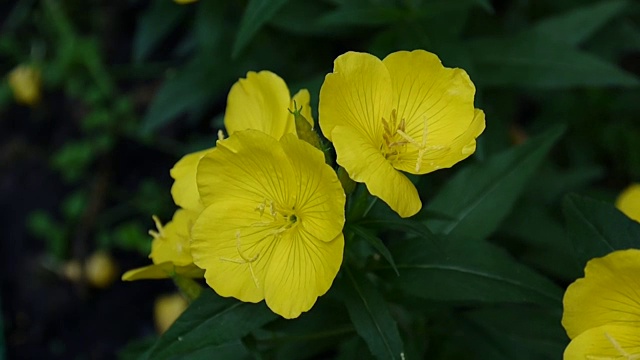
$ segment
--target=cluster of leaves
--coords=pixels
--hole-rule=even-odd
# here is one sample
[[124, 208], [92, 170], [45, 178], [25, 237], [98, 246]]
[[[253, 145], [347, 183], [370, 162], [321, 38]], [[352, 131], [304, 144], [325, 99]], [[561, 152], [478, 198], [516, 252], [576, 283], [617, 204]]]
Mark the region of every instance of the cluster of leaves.
[[[308, 88], [316, 105], [320, 86], [335, 57], [348, 50], [371, 52], [381, 58], [394, 51], [420, 48], [435, 52], [447, 67], [464, 67], [477, 87], [476, 106], [485, 110], [487, 126], [474, 157], [453, 168], [415, 179], [426, 206], [416, 217], [402, 221], [383, 204], [372, 199], [361, 185], [350, 197], [347, 215], [345, 263], [331, 290], [308, 313], [293, 321], [280, 320], [262, 304], [246, 304], [205, 291], [163, 336], [130, 346], [121, 357], [160, 359], [187, 358], [274, 358], [301, 359], [314, 357], [400, 359], [559, 359], [568, 341], [560, 324], [563, 287], [580, 276], [587, 260], [615, 249], [640, 246], [640, 227], [616, 211], [610, 203], [619, 189], [640, 178], [639, 71], [640, 47], [640, 4], [625, 0], [511, 1], [465, 0], [332, 0], [308, 2], [251, 0], [245, 2], [203, 1], [183, 6], [164, 0], [145, 3], [129, 2], [137, 22], [126, 64], [111, 63], [97, 27], [91, 35], [81, 35], [73, 1], [19, 2], [6, 24], [11, 31], [0, 37], [0, 52], [21, 63], [35, 56], [27, 48], [45, 49], [40, 58], [45, 88], [61, 90], [83, 108], [80, 139], [66, 144], [52, 155], [52, 166], [78, 190], [65, 204], [65, 224], [58, 224], [40, 213], [31, 223], [35, 232], [64, 239], [67, 226], [82, 215], [93, 188], [81, 182], [127, 139], [175, 155], [210, 146], [222, 121], [224, 101], [230, 85], [249, 70], [269, 69], [282, 76], [294, 90]], [[106, 238], [137, 238], [124, 247], [144, 250], [142, 224], [123, 220], [141, 213], [167, 212], [171, 207], [157, 197], [169, 191], [147, 178], [148, 189], [101, 214], [94, 231]], [[153, 82], [154, 97], [138, 111], [125, 87], [143, 88]], [[14, 36], [26, 21], [42, 36], [25, 42]], [[8, 106], [10, 93], [3, 82], [0, 92], [0, 107]], [[178, 144], [174, 134], [190, 133]]]

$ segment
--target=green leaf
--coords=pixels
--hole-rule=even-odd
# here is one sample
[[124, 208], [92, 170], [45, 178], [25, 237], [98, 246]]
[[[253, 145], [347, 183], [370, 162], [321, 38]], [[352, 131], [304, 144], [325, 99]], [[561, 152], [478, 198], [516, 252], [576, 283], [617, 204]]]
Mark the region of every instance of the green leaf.
[[351, 231], [357, 236], [363, 239], [379, 252], [389, 263], [395, 271], [397, 275], [399, 275], [398, 271], [396, 267], [395, 262], [391, 254], [381, 239], [374, 234], [370, 231], [358, 225], [348, 226], [347, 231]]
[[233, 46], [232, 57], [236, 58], [260, 28], [275, 15], [282, 6], [286, 4], [288, 0], [250, 0], [241, 20], [238, 32]]
[[323, 27], [348, 26], [376, 26], [394, 23], [407, 17], [406, 11], [392, 7], [356, 8], [350, 6], [338, 9], [320, 18], [317, 23], [317, 26]]
[[636, 77], [612, 64], [583, 51], [572, 48], [562, 41], [555, 40], [551, 37], [534, 32], [520, 34], [503, 38], [487, 38], [471, 41], [468, 45], [474, 65], [471, 78], [480, 85], [487, 87], [504, 87], [515, 86], [531, 88], [538, 88], [561, 89], [579, 86], [622, 86], [629, 87], [636, 86], [640, 83]]
[[613, 251], [631, 248], [640, 248], [640, 224], [632, 220], [618, 210], [611, 204], [573, 194], [566, 196], [563, 202], [563, 209], [567, 223], [568, 236], [573, 246], [574, 253], [582, 267], [592, 258], [603, 256]]
[[459, 317], [470, 326], [461, 340], [465, 347], [474, 349], [478, 353], [486, 354], [496, 352], [495, 356], [481, 356], [475, 358], [480, 359], [486, 358], [494, 360], [503, 359], [535, 360], [550, 359], [560, 359], [561, 355], [569, 340], [561, 325], [561, 309], [552, 312], [547, 310], [530, 306], [501, 304], [500, 306], [477, 309], [465, 312]]
[[187, 310], [180, 316], [170, 329], [166, 331], [149, 351], [147, 357], [154, 360], [158, 359], [191, 358], [197, 354], [204, 356], [204, 348], [222, 350], [227, 349], [230, 354], [234, 353], [236, 347], [235, 342], [252, 331], [275, 319], [277, 315], [270, 311], [264, 302], [258, 304], [244, 303], [234, 299], [218, 297], [213, 291], [203, 291], [199, 298], [191, 304]]
[[426, 209], [453, 217], [455, 221], [442, 221], [435, 219], [426, 222], [434, 232], [448, 234], [458, 237], [470, 237], [476, 239], [481, 239], [485, 238], [495, 231], [502, 221], [509, 213], [525, 186], [551, 149], [564, 132], [564, 127], [555, 127], [531, 139], [523, 145], [494, 156], [485, 162], [472, 165], [458, 172], [455, 177], [445, 185], [428, 205]]
[[354, 326], [359, 335], [364, 339], [373, 355], [380, 360], [393, 359], [404, 359], [403, 344], [395, 321], [391, 316], [387, 304], [382, 296], [364, 274], [345, 266], [343, 276], [339, 280], [338, 289], [344, 301]]
[[435, 235], [434, 235], [428, 227], [418, 222], [405, 219], [400, 220], [392, 219], [365, 219], [356, 222], [355, 224], [368, 228], [370, 227], [378, 229], [393, 229], [403, 231], [408, 234], [426, 239], [434, 243], [440, 242], [440, 239]]
[[150, 6], [140, 18], [133, 40], [133, 58], [135, 62], [142, 62], [154, 49], [180, 22], [186, 14], [186, 7], [176, 4], [172, 1], [157, 1], [151, 2]]
[[563, 42], [573, 46], [578, 45], [586, 40], [597, 31], [623, 11], [628, 4], [627, 1], [613, 0], [615, 1], [605, 1], [594, 4], [590, 4], [573, 10], [567, 13], [547, 18], [537, 23], [531, 30], [544, 36], [549, 36], [555, 40]]
[[207, 58], [197, 57], [176, 74], [166, 80], [154, 98], [142, 122], [140, 130], [142, 134], [148, 134], [153, 131], [175, 119], [180, 115], [189, 111], [194, 111], [204, 106], [212, 95], [214, 89], [226, 80], [227, 76], [218, 75], [212, 76], [211, 72], [212, 66], [212, 60]]
[[389, 270], [383, 269], [382, 273], [391, 284], [407, 293], [430, 300], [494, 303], [500, 302], [523, 303], [535, 303], [543, 305], [560, 306], [563, 292], [560, 288], [551, 281], [516, 261], [502, 249], [488, 242], [477, 240], [453, 238], [448, 238], [438, 244], [422, 239], [405, 239], [392, 244], [389, 249], [396, 260], [397, 267], [400, 272], [400, 277], [391, 275]]

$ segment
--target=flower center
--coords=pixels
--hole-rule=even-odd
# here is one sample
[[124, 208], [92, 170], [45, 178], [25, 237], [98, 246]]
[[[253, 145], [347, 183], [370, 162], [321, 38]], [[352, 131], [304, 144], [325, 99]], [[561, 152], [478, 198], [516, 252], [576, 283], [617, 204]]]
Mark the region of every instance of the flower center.
[[392, 109], [389, 122], [383, 116], [382, 121], [384, 127], [383, 142], [381, 150], [386, 159], [392, 162], [397, 161], [401, 155], [417, 150], [417, 154], [415, 168], [416, 172], [420, 171], [425, 153], [430, 150], [439, 150], [445, 148], [443, 145], [427, 146], [427, 137], [428, 133], [427, 122], [427, 117], [423, 116], [422, 132], [420, 141], [416, 140], [407, 133], [405, 119], [397, 120], [397, 114], [396, 109]]

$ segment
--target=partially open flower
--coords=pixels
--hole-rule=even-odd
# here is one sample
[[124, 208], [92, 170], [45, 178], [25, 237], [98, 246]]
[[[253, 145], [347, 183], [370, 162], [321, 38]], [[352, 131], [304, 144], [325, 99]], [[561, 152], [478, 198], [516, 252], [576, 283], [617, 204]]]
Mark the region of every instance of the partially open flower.
[[180, 209], [175, 212], [173, 219], [164, 226], [160, 222], [158, 218], [154, 216], [154, 220], [158, 229], [149, 232], [153, 237], [152, 248], [150, 256], [154, 264], [148, 266], [127, 271], [122, 277], [123, 280], [130, 281], [144, 279], [159, 279], [171, 277], [174, 274], [195, 278], [202, 277], [203, 271], [193, 264], [190, 247], [190, 237], [189, 233], [197, 214], [186, 210]]
[[422, 174], [449, 167], [471, 155], [476, 149], [476, 139], [485, 128], [484, 112], [474, 108], [475, 87], [464, 70], [445, 68], [436, 55], [421, 50], [411, 52], [401, 51], [390, 54], [383, 60], [366, 53], [349, 52], [340, 56], [335, 60], [333, 73], [328, 74], [321, 88], [319, 110], [321, 128], [326, 138], [332, 141], [336, 150], [338, 164], [345, 168], [353, 180], [365, 183], [370, 192], [384, 201], [402, 217], [412, 216], [420, 210], [421, 202], [415, 187], [403, 173]]
[[237, 131], [227, 139], [219, 142], [217, 148], [204, 156], [200, 162], [197, 175], [198, 187], [205, 209], [198, 218], [193, 228], [191, 248], [195, 264], [206, 270], [205, 280], [220, 296], [232, 296], [247, 302], [258, 302], [264, 300], [273, 311], [286, 318], [295, 318], [312, 307], [317, 298], [329, 289], [342, 263], [344, 240], [343, 234], [345, 195], [335, 173], [325, 162], [322, 152], [291, 134], [284, 135], [280, 140], [257, 130]]

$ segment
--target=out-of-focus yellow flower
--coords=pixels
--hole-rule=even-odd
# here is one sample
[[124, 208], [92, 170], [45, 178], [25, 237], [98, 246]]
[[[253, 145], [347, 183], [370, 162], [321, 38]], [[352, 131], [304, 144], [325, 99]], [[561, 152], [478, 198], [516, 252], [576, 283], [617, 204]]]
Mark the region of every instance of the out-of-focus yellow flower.
[[190, 237], [189, 233], [197, 214], [188, 210], [180, 209], [175, 212], [172, 220], [163, 227], [158, 218], [154, 216], [154, 220], [156, 223], [157, 231], [152, 230], [149, 232], [153, 237], [152, 248], [150, 256], [154, 264], [128, 271], [122, 276], [122, 280], [129, 281], [144, 279], [159, 279], [171, 277], [175, 273], [183, 276], [197, 278], [203, 276], [203, 270], [194, 265], [190, 247]]
[[175, 3], [184, 5], [185, 4], [189, 4], [197, 1], [199, 0], [174, 0]]
[[20, 65], [11, 71], [8, 76], [8, 82], [11, 89], [17, 102], [30, 106], [35, 105], [40, 101], [41, 85], [41, 75], [38, 69], [29, 65]]
[[187, 300], [179, 293], [159, 296], [155, 301], [154, 306], [154, 317], [156, 328], [160, 334], [164, 333], [187, 308], [188, 304]]
[[412, 216], [419, 211], [422, 205], [415, 187], [401, 171], [413, 174], [425, 174], [438, 169], [450, 167], [473, 153], [476, 147], [476, 139], [485, 128], [484, 112], [473, 107], [475, 87], [464, 70], [445, 68], [436, 55], [422, 50], [410, 52], [402, 51], [390, 54], [382, 61], [371, 54], [350, 52], [340, 56], [335, 60], [333, 73], [328, 74], [321, 88], [319, 110], [321, 128], [325, 137], [332, 141], [336, 150], [338, 163], [345, 168], [353, 180], [365, 183], [370, 192], [384, 201], [402, 217]]
[[205, 209], [193, 225], [191, 249], [194, 261], [200, 267], [206, 270], [205, 280], [220, 296], [232, 296], [247, 302], [265, 301], [274, 312], [286, 318], [295, 318], [312, 307], [317, 298], [329, 289], [342, 263], [344, 240], [343, 234], [345, 195], [334, 171], [325, 163], [323, 153], [290, 133], [285, 135], [279, 140], [260, 131], [247, 130], [234, 132], [227, 140], [219, 141], [216, 149], [206, 154], [200, 161], [197, 174], [198, 187]]
[[572, 340], [564, 354], [564, 360], [591, 359], [640, 359], [640, 291], [640, 249], [630, 249], [613, 252], [603, 257], [590, 260], [585, 269], [585, 277], [577, 280], [567, 288], [564, 298], [564, 311], [562, 323], [568, 335]]
[[616, 201], [616, 207], [622, 212], [630, 218], [640, 223], [640, 184], [636, 183], [629, 186], [620, 194]]
[[87, 258], [84, 265], [85, 275], [88, 283], [97, 288], [106, 288], [112, 284], [117, 277], [118, 273], [118, 267], [110, 254], [104, 251], [97, 251]]

